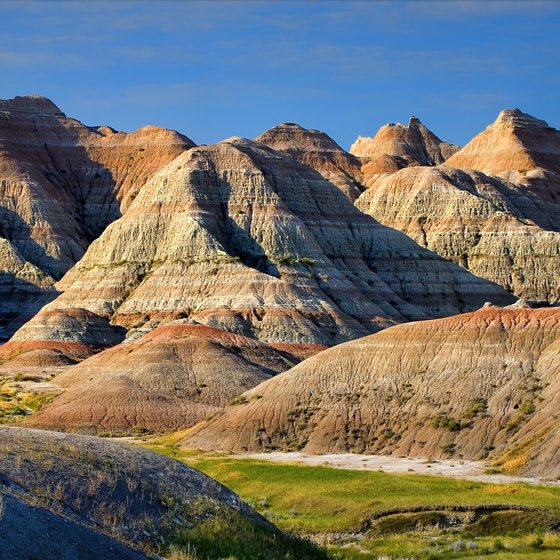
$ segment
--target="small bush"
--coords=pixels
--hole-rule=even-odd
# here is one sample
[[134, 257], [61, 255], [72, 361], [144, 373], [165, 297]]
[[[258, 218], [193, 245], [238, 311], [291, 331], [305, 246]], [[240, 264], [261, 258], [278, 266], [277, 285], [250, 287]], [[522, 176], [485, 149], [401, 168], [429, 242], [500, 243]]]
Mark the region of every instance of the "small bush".
[[496, 539], [493, 544], [493, 549], [496, 551], [504, 551], [506, 548], [502, 540], [498, 539]]
[[433, 419], [432, 424], [435, 428], [442, 429], [450, 432], [455, 431], [459, 431], [461, 428], [461, 424], [451, 417], [443, 413], [440, 413]]

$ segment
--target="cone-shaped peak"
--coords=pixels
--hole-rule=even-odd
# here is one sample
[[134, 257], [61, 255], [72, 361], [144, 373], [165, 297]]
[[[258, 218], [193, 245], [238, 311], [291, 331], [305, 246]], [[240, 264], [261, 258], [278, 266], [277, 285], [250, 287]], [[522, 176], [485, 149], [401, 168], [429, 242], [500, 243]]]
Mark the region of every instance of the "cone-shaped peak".
[[283, 123], [262, 133], [256, 140], [301, 162], [313, 168], [335, 185], [353, 201], [362, 193], [361, 178], [362, 180], [360, 160], [343, 150], [332, 138], [322, 131], [311, 129], [306, 129], [294, 123]]
[[381, 127], [373, 138], [359, 137], [350, 149], [350, 153], [374, 161], [371, 171], [372, 174], [394, 172], [401, 168], [413, 165], [431, 165], [440, 164], [459, 148], [453, 145], [445, 143], [433, 133], [415, 116], [411, 116], [408, 125], [390, 123]]
[[486, 173], [497, 174], [521, 170], [525, 172], [539, 168], [560, 173], [560, 132], [551, 127], [543, 120], [538, 119], [517, 109], [508, 109], [500, 112], [496, 120], [483, 131], [472, 139], [465, 147], [450, 158], [446, 163], [451, 167], [474, 169], [480, 170]]
[[331, 138], [325, 133], [321, 131], [313, 129], [306, 129], [295, 123], [282, 123], [267, 130], [257, 137], [256, 141], [260, 142], [280, 151], [288, 149], [298, 149], [330, 151], [343, 151], [341, 147]]

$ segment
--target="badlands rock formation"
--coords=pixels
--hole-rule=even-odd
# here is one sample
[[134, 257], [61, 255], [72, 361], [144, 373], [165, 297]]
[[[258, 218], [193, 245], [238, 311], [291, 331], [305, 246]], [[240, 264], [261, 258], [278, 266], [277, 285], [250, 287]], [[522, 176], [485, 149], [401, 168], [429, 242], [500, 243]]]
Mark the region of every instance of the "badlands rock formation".
[[547, 122], [535, 118], [516, 109], [502, 111], [495, 122], [472, 140], [459, 152], [447, 161], [447, 166], [478, 169], [488, 174], [497, 175], [515, 185], [520, 193], [532, 195], [539, 201], [538, 211], [526, 210], [527, 217], [542, 227], [559, 231], [558, 218], [560, 211], [560, 132], [548, 126]]
[[343, 150], [340, 146], [325, 133], [317, 130], [308, 130], [292, 123], [283, 123], [264, 132], [256, 140], [301, 162], [311, 167], [320, 173], [329, 181], [336, 186], [353, 201], [363, 192], [361, 167], [361, 163], [359, 159]]
[[51, 276], [45, 273], [41, 269], [27, 261], [12, 243], [7, 239], [0, 236], [0, 341], [8, 337], [11, 330], [5, 325], [15, 317], [20, 316], [20, 322], [30, 319], [40, 307], [41, 300], [45, 298], [49, 289], [55, 282]]
[[0, 327], [5, 327], [9, 320], [27, 308], [32, 301], [82, 257], [90, 242], [127, 208], [145, 182], [184, 150], [194, 146], [189, 139], [173, 131], [150, 126], [129, 134], [118, 133], [107, 127], [91, 129], [66, 116], [49, 100], [41, 97], [17, 97], [11, 100], [0, 101], [0, 267], [0, 295], [11, 293], [11, 298], [2, 298], [0, 306]]
[[451, 167], [467, 168], [480, 170], [486, 173], [496, 175], [513, 171], [517, 171], [522, 175], [526, 174], [539, 168], [553, 172], [560, 173], [560, 132], [548, 125], [544, 120], [540, 120], [522, 112], [518, 109], [501, 111], [496, 121], [473, 139], [463, 148], [447, 160], [447, 164]]
[[554, 476], [560, 474], [558, 417], [560, 373], [560, 309], [499, 308], [487, 307], [476, 312], [437, 320], [404, 324], [324, 351], [246, 393], [223, 413], [193, 429], [183, 442], [186, 447], [217, 450], [244, 451], [301, 449], [312, 453], [351, 452], [467, 458], [481, 458], [509, 452], [503, 461], [523, 472]]
[[140, 430], [180, 429], [191, 426], [226, 406], [239, 394], [297, 363], [297, 359], [255, 340], [205, 326], [188, 324], [183, 320], [158, 328], [134, 342], [119, 345], [96, 355], [65, 371], [56, 377], [56, 384], [66, 389], [62, 395], [31, 418], [32, 424], [66, 430], [123, 433]]
[[411, 117], [408, 125], [390, 123], [381, 127], [374, 138], [360, 136], [350, 148], [350, 153], [362, 159], [363, 163], [363, 181], [366, 187], [370, 187], [378, 177], [394, 173], [403, 168], [411, 166], [431, 166], [443, 163], [446, 159], [459, 150], [459, 146], [443, 142], [420, 122], [419, 118]]
[[[149, 328], [181, 318], [273, 343], [334, 345], [402, 321], [448, 315], [482, 306], [484, 301], [509, 302], [513, 300], [500, 287], [476, 277], [419, 246], [402, 233], [383, 226], [356, 209], [343, 193], [312, 169], [261, 144], [236, 138], [215, 145], [195, 148], [183, 153], [155, 176], [142, 189], [123, 217], [112, 223], [90, 247], [85, 255], [56, 286], [63, 293], [39, 313], [32, 324], [44, 322], [44, 314], [55, 309], [83, 308], [128, 329]], [[28, 340], [36, 337], [30, 322], [19, 330], [16, 338]]]
[[[384, 224], [401, 230], [421, 245], [459, 264], [477, 275], [498, 283], [519, 297], [535, 300], [554, 302], [560, 300], [560, 236], [551, 211], [549, 220], [543, 210], [543, 204], [539, 197], [499, 178], [486, 175], [478, 171], [454, 169], [442, 165], [435, 167], [411, 167], [380, 179], [356, 201], [356, 206]], [[545, 227], [539, 226], [528, 217], [539, 214]]]
[[108, 347], [118, 344], [124, 340], [126, 330], [121, 327], [113, 326], [104, 318], [84, 309], [72, 308], [62, 309], [43, 310], [39, 316], [32, 319], [26, 324], [25, 331], [16, 333], [8, 342], [0, 346], [0, 365], [7, 368], [25, 365], [30, 366], [35, 363], [38, 367], [55, 366], [63, 362], [69, 363], [86, 358]]
[[[420, 244], [456, 262], [476, 274], [498, 283], [519, 297], [553, 302], [560, 300], [560, 228], [558, 220], [560, 213], [560, 180], [558, 158], [560, 154], [560, 134], [545, 123], [513, 109], [499, 114], [498, 120], [443, 164], [436, 167], [418, 167], [403, 169], [387, 177], [380, 178], [355, 202], [358, 207], [386, 225], [400, 229]], [[452, 169], [460, 167], [482, 169], [485, 173], [468, 169]], [[500, 177], [488, 173], [500, 173]]]
[[[258, 550], [259, 543], [272, 560], [283, 558], [322, 559], [327, 557], [311, 545], [288, 537], [246, 504], [237, 495], [203, 473], [155, 452], [96, 438], [17, 428], [0, 427], [0, 501], [3, 507], [0, 519], [0, 557], [12, 560], [28, 560], [32, 558], [54, 558], [65, 560], [104, 558], [123, 560], [168, 556], [169, 546], [175, 543], [184, 550], [194, 551], [199, 543], [208, 548], [209, 538], [233, 544], [240, 558], [247, 558]], [[226, 557], [221, 550], [208, 558]]]

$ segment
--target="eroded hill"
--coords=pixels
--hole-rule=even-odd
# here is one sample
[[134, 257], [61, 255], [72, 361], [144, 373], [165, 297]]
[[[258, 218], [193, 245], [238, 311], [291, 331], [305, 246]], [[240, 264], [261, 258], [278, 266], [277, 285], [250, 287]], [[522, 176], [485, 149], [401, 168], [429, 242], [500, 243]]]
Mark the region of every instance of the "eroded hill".
[[45, 299], [46, 290], [81, 258], [91, 242], [128, 207], [146, 181], [183, 151], [193, 146], [192, 141], [176, 132], [150, 126], [128, 134], [115, 131], [109, 127], [88, 128], [76, 120], [68, 117], [47, 98], [32, 96], [0, 101], [0, 291], [0, 328], [4, 328], [6, 337], [13, 331], [10, 321], [22, 315], [16, 325], [32, 315]]
[[186, 447], [242, 451], [301, 449], [312, 453], [357, 452], [434, 457], [481, 458], [503, 456], [502, 464], [522, 472], [556, 476], [560, 471], [558, 452], [558, 420], [554, 411], [558, 405], [560, 309], [499, 308], [487, 307], [476, 312], [443, 319], [404, 324], [324, 351], [246, 393], [221, 414], [193, 429], [183, 442]]
[[112, 223], [56, 286], [63, 293], [16, 333], [17, 339], [37, 339], [29, 328], [44, 321], [45, 313], [70, 308], [83, 308], [127, 329], [148, 328], [180, 318], [248, 336], [268, 343], [315, 344], [335, 344], [406, 320], [446, 315], [478, 307], [488, 300], [500, 303], [513, 300], [501, 287], [473, 276], [459, 267], [418, 246], [404, 234], [383, 226], [354, 208], [350, 201], [319, 173], [274, 150], [249, 140], [234, 139], [211, 146], [194, 148], [182, 154], [146, 184], [122, 218]]

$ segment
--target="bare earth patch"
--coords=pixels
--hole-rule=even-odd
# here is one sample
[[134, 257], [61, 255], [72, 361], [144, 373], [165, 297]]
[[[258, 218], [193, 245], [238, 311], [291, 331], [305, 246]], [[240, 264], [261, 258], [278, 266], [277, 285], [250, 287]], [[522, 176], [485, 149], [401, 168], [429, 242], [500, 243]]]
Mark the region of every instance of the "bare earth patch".
[[560, 486], [560, 481], [536, 477], [518, 477], [499, 474], [488, 474], [489, 465], [482, 461], [447, 460], [443, 459], [432, 460], [414, 457], [396, 457], [388, 456], [355, 454], [351, 453], [314, 455], [298, 452], [272, 452], [266, 453], [239, 454], [239, 457], [263, 460], [284, 463], [296, 463], [314, 466], [328, 466], [341, 469], [382, 471], [395, 474], [412, 473], [430, 475], [439, 475], [462, 479], [491, 483], [500, 483], [523, 482], [531, 484], [543, 484]]

